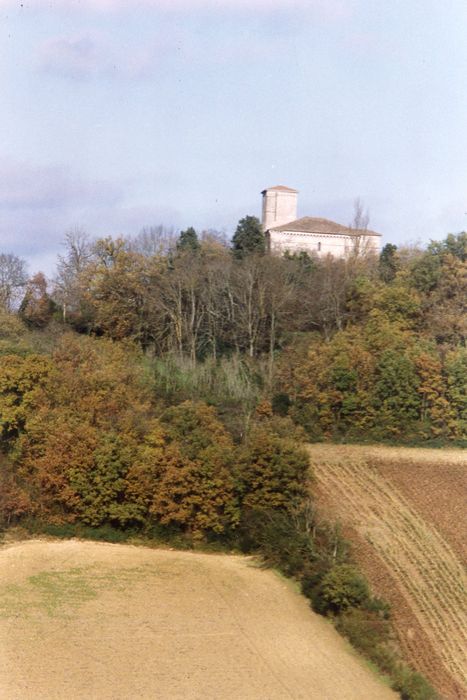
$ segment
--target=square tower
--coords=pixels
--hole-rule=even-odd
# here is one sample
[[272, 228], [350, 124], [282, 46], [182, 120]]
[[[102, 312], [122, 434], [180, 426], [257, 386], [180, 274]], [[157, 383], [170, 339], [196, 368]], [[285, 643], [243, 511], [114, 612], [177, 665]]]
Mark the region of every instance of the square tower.
[[274, 227], [280, 226], [293, 221], [297, 219], [297, 203], [298, 191], [288, 187], [280, 185], [268, 188], [262, 191], [263, 202], [262, 211], [262, 225], [265, 232]]

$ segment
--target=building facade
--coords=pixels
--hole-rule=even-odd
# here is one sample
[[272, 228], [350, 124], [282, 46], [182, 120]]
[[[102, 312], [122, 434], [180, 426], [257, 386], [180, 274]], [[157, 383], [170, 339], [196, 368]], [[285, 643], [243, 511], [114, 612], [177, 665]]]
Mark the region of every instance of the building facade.
[[331, 255], [337, 258], [345, 257], [353, 253], [379, 253], [380, 249], [381, 234], [365, 229], [355, 229], [323, 218], [309, 217], [297, 218], [297, 210], [298, 190], [279, 185], [263, 190], [262, 195], [263, 199], [262, 208], [262, 223], [266, 238], [269, 251], [277, 254], [305, 252], [319, 256]]

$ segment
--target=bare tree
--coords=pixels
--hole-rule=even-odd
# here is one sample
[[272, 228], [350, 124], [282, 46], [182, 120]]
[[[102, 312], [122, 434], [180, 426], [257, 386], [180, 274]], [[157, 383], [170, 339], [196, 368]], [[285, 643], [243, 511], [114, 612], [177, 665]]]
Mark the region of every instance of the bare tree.
[[70, 311], [75, 311], [79, 308], [83, 291], [83, 274], [93, 258], [93, 244], [87, 233], [79, 227], [66, 233], [64, 244], [66, 248], [65, 255], [58, 255], [57, 273], [54, 283], [54, 298], [62, 307], [63, 320], [66, 321]]
[[228, 326], [229, 314], [229, 295], [232, 261], [232, 257], [222, 243], [215, 239], [203, 239], [202, 246], [202, 268], [201, 272], [203, 276], [202, 289], [202, 302], [205, 310], [204, 319], [204, 325], [205, 345], [213, 358], [217, 359], [218, 347], [230, 334], [231, 330]]
[[173, 228], [167, 228], [161, 225], [145, 227], [129, 241], [129, 247], [133, 252], [137, 252], [146, 257], [165, 255], [175, 248], [178, 236], [176, 232]]
[[287, 321], [293, 310], [297, 296], [299, 276], [296, 264], [292, 261], [274, 256], [264, 256], [263, 265], [265, 269], [267, 284], [267, 307], [269, 342], [269, 360], [268, 364], [269, 376], [269, 381], [272, 382], [274, 366], [274, 356], [279, 335], [282, 329], [287, 325]]
[[352, 244], [351, 255], [356, 257], [367, 254], [371, 250], [371, 245], [368, 233], [368, 227], [370, 218], [368, 209], [365, 209], [362, 201], [359, 197], [354, 200], [354, 214], [352, 222], [349, 227], [352, 233]]
[[206, 246], [211, 246], [218, 247], [227, 248], [229, 244], [228, 238], [225, 232], [214, 229], [207, 229], [202, 231], [199, 237], [201, 242]]
[[251, 255], [243, 260], [237, 260], [232, 269], [230, 295], [230, 302], [231, 306], [230, 313], [235, 349], [245, 350], [250, 357], [254, 357], [265, 348], [267, 336], [267, 295], [269, 283], [261, 255]]
[[23, 294], [24, 289], [28, 279], [25, 261], [10, 253], [6, 254], [1, 253], [0, 256], [0, 306], [4, 308], [7, 312], [11, 312], [17, 305]]

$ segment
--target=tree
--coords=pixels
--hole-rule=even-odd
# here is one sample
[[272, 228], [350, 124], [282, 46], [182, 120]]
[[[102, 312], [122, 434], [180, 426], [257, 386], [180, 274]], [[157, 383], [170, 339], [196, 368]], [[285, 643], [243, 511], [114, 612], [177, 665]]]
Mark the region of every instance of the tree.
[[417, 374], [415, 364], [408, 352], [404, 353], [394, 348], [388, 348], [381, 353], [375, 369], [374, 400], [374, 406], [379, 415], [379, 423], [382, 433], [397, 435], [409, 434], [415, 422], [419, 419], [422, 401], [418, 391], [420, 379]]
[[451, 410], [456, 414], [456, 434], [461, 437], [467, 435], [467, 397], [465, 377], [467, 376], [467, 349], [464, 347], [459, 347], [446, 355], [444, 370], [446, 375], [447, 391], [447, 396]]
[[379, 275], [381, 280], [387, 283], [392, 281], [395, 277], [399, 267], [399, 264], [397, 258], [397, 246], [390, 243], [387, 243], [383, 248], [380, 255], [379, 264]]
[[50, 374], [52, 370], [52, 363], [49, 358], [41, 355], [29, 354], [24, 357], [17, 355], [3, 355], [0, 367], [0, 440], [5, 441], [5, 446], [10, 441], [16, 439], [23, 430], [28, 419], [35, 411], [37, 407], [36, 400], [41, 388], [48, 383]]
[[352, 607], [359, 607], [369, 600], [370, 594], [367, 582], [359, 572], [352, 566], [348, 564], [341, 564], [332, 568], [324, 577], [321, 584], [321, 591], [322, 597], [330, 610], [337, 613]]
[[51, 358], [33, 355], [4, 362], [0, 374], [0, 423], [5, 438], [15, 441], [19, 483], [27, 485], [28, 492], [32, 494], [35, 512], [46, 522], [73, 522], [78, 518], [92, 526], [111, 521], [122, 525], [141, 517], [141, 507], [133, 498], [133, 491], [127, 492], [129, 468], [137, 463], [150, 427], [148, 396], [150, 390], [135, 351], [104, 339], [94, 339], [69, 333], [61, 338]]
[[45, 327], [51, 319], [55, 308], [53, 301], [47, 290], [47, 281], [43, 273], [39, 272], [31, 278], [27, 284], [25, 295], [21, 303], [19, 311], [20, 316], [27, 325], [31, 327], [40, 329]]
[[450, 403], [446, 395], [447, 386], [443, 376], [441, 361], [435, 356], [423, 351], [416, 359], [416, 367], [420, 381], [418, 388], [418, 392], [421, 398], [420, 418], [427, 425], [431, 434], [436, 437], [442, 436], [447, 437], [457, 433], [456, 413], [454, 407]]
[[457, 234], [448, 234], [445, 240], [440, 242], [432, 241], [428, 247], [428, 252], [432, 254], [442, 256], [448, 254], [458, 258], [462, 262], [467, 262], [467, 232], [464, 231]]
[[26, 491], [18, 485], [14, 468], [11, 462], [5, 456], [0, 454], [0, 529], [8, 527], [25, 515], [31, 511], [31, 501]]
[[160, 336], [165, 346], [165, 351], [176, 352], [181, 360], [187, 354], [190, 358], [192, 365], [195, 365], [202, 341], [202, 333], [205, 316], [205, 309], [203, 299], [203, 261], [201, 256], [194, 256], [185, 250], [173, 257], [170, 265], [159, 266], [157, 272], [154, 276], [151, 293], [153, 302], [151, 306], [155, 312], [159, 314], [160, 324]]
[[189, 228], [181, 232], [179, 238], [177, 242], [177, 250], [182, 250], [194, 252], [200, 249], [200, 245], [196, 231], [193, 227], [189, 227]]
[[145, 227], [135, 237], [130, 240], [128, 246], [130, 250], [149, 258], [166, 255], [176, 246], [176, 236], [173, 228], [167, 228], [161, 225]]
[[370, 242], [367, 234], [369, 221], [369, 211], [364, 209], [363, 203], [358, 197], [354, 202], [354, 215], [353, 220], [349, 227], [353, 234], [352, 254], [357, 257], [367, 254], [370, 248]]
[[453, 346], [459, 344], [464, 345], [467, 337], [467, 261], [462, 262], [460, 258], [448, 253], [443, 258], [439, 270], [440, 274], [436, 287], [429, 294], [425, 302], [425, 323], [430, 332], [436, 339], [438, 343], [447, 343]]
[[217, 417], [214, 409], [201, 402], [187, 401], [177, 406], [173, 406], [166, 410], [162, 416], [161, 421], [165, 428], [168, 439], [177, 443], [182, 454], [191, 459], [197, 458], [202, 451], [215, 445], [228, 449], [232, 447], [231, 440], [225, 429]]
[[66, 233], [64, 242], [65, 254], [58, 256], [57, 272], [54, 288], [54, 298], [61, 307], [63, 322], [72, 321], [74, 326], [79, 328], [87, 325], [89, 311], [86, 307], [85, 297], [87, 280], [85, 274], [93, 259], [93, 247], [87, 234], [81, 229], [77, 228]]
[[237, 349], [247, 352], [250, 357], [254, 357], [258, 352], [265, 348], [267, 312], [266, 301], [268, 282], [262, 258], [254, 255], [238, 261], [233, 265], [232, 274], [230, 279], [229, 300], [230, 310], [229, 310], [233, 341]]
[[232, 246], [235, 256], [240, 259], [252, 253], [264, 254], [266, 249], [265, 237], [259, 219], [254, 216], [246, 216], [240, 220], [232, 240]]
[[241, 496], [243, 506], [248, 508], [275, 509], [291, 512], [307, 493], [309, 469], [309, 458], [306, 452], [291, 440], [284, 439], [259, 426], [252, 431], [244, 447], [240, 452], [237, 464], [237, 487]]
[[2, 254], [0, 256], [0, 305], [5, 311], [10, 312], [13, 310], [21, 295], [27, 282], [26, 265], [25, 261], [12, 254]]
[[232, 440], [218, 419], [213, 409], [202, 403], [186, 402], [178, 406], [169, 408], [161, 418], [166, 432], [164, 437], [165, 447], [157, 486], [151, 506], [151, 512], [158, 517], [163, 524], [175, 524], [191, 533], [197, 539], [202, 539], [209, 531], [221, 534], [228, 526], [233, 527], [238, 523], [239, 515], [232, 474], [232, 467], [235, 460]]

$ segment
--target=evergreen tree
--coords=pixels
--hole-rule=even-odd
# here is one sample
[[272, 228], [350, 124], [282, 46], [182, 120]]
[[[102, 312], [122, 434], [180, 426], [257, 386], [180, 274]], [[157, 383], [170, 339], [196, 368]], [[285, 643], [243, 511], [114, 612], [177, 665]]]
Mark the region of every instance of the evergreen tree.
[[197, 234], [193, 227], [190, 227], [185, 230], [181, 232], [177, 244], [177, 250], [182, 251], [194, 251], [198, 250], [200, 246]]
[[232, 247], [236, 257], [242, 258], [249, 254], [254, 253], [264, 254], [266, 249], [266, 243], [264, 234], [259, 219], [254, 216], [246, 216], [239, 221], [236, 231], [232, 239]]
[[379, 274], [381, 279], [385, 282], [391, 282], [395, 277], [398, 269], [397, 252], [397, 246], [389, 243], [385, 245], [381, 252], [379, 262]]

